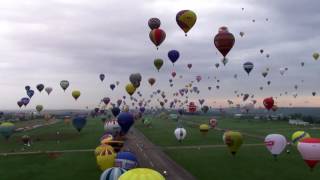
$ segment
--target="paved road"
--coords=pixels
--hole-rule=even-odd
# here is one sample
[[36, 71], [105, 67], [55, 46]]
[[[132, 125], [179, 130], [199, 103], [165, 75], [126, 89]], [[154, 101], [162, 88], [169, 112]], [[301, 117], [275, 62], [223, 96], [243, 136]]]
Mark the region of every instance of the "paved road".
[[184, 169], [174, 161], [167, 156], [161, 149], [153, 144], [140, 132], [136, 129], [132, 128], [129, 133], [124, 149], [128, 149], [136, 154], [139, 161], [141, 167], [151, 168], [156, 170], [161, 173], [167, 170], [166, 180], [195, 180], [196, 178], [192, 176], [189, 172]]

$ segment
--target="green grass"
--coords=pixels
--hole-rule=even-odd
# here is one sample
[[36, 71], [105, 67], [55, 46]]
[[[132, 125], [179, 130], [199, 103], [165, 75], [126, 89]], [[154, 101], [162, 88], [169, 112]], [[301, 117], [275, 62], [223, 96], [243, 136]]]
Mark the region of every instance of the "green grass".
[[[142, 131], [151, 141], [158, 145], [162, 146], [164, 150], [169, 156], [180, 164], [200, 180], [231, 180], [235, 179], [242, 180], [268, 179], [279, 180], [289, 179], [292, 180], [312, 180], [320, 177], [320, 166], [311, 172], [300, 156], [295, 147], [292, 147], [290, 155], [284, 152], [278, 159], [278, 161], [274, 161], [273, 157], [264, 146], [243, 146], [239, 151], [235, 157], [231, 155], [226, 147], [191, 149], [166, 149], [167, 146], [177, 146], [214, 144], [223, 144], [221, 131], [210, 130], [205, 137], [199, 132], [198, 125], [209, 122], [210, 117], [206, 116], [185, 116], [183, 119], [183, 125], [187, 132], [187, 138], [181, 143], [177, 142], [173, 134], [174, 129], [177, 127], [177, 122], [167, 119], [162, 119], [155, 117], [149, 117], [152, 121], [152, 128], [145, 127], [142, 123], [137, 123], [136, 127]], [[218, 118], [218, 128], [235, 130], [259, 137], [244, 136], [244, 144], [259, 143], [263, 143], [263, 138], [270, 133], [279, 133], [285, 135], [289, 141], [292, 133], [298, 130], [304, 130], [308, 132], [314, 137], [320, 137], [320, 130], [316, 130], [305, 127], [290, 126], [287, 122], [271, 121], [260, 121], [226, 118]]]

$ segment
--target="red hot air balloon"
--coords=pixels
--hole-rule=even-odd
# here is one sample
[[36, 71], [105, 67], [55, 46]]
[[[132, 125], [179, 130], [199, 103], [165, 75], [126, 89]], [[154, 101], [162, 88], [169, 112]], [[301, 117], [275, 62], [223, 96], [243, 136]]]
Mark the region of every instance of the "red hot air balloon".
[[157, 50], [159, 45], [160, 47], [160, 44], [164, 41], [166, 37], [166, 33], [161, 29], [155, 29], [151, 30], [149, 35], [150, 39], [155, 45], [157, 48]]
[[320, 138], [305, 138], [298, 143], [297, 148], [304, 160], [311, 169], [312, 170], [320, 160]]
[[194, 102], [190, 102], [188, 106], [188, 108], [189, 112], [193, 113], [196, 112], [197, 107], [196, 106]]
[[272, 109], [272, 108], [274, 105], [274, 101], [272, 97], [268, 97], [270, 98], [265, 98], [263, 101], [263, 103], [266, 109], [268, 110]]
[[173, 78], [176, 76], [176, 72], [173, 71], [171, 74]]
[[220, 27], [219, 30], [218, 34], [216, 35], [214, 39], [214, 43], [216, 47], [219, 51], [224, 57], [227, 55], [234, 45], [235, 41], [234, 35], [233, 34], [229, 32], [227, 27], [223, 26], [224, 27]]

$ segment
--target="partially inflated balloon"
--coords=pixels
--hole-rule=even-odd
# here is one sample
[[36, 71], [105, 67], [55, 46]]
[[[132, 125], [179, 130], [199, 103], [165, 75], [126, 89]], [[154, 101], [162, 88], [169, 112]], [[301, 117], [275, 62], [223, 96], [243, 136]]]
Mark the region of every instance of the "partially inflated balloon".
[[125, 88], [128, 94], [131, 96], [133, 95], [136, 89], [133, 85], [134, 84], [128, 83], [130, 84], [127, 84]]
[[187, 36], [187, 32], [193, 27], [196, 22], [197, 18], [196, 14], [193, 11], [189, 10], [183, 10], [179, 12], [178, 12], [176, 16], [176, 21], [179, 27], [184, 31], [186, 36]]
[[79, 117], [75, 117], [72, 122], [73, 126], [79, 131], [77, 132], [80, 132], [86, 124], [86, 120], [87, 121], [85, 116], [77, 116]]
[[180, 53], [176, 50], [171, 50], [168, 52], [168, 56], [170, 60], [173, 64], [173, 66], [175, 62], [179, 59], [180, 55]]
[[62, 80], [60, 83], [61, 88], [65, 91], [69, 86], [69, 81], [65, 80]]
[[241, 146], [243, 142], [243, 138], [240, 132], [232, 131], [228, 131], [224, 133], [223, 138], [224, 143], [226, 144], [232, 154], [235, 155]]
[[158, 46], [160, 46], [163, 41], [164, 41], [166, 37], [166, 33], [161, 29], [155, 29], [151, 30], [149, 35], [150, 39], [154, 44], [157, 48], [158, 50]]
[[163, 65], [163, 60], [161, 59], [155, 59], [154, 61], [154, 65], [159, 72], [160, 69]]
[[161, 23], [161, 21], [157, 18], [150, 18], [148, 21], [148, 26], [149, 26], [151, 30], [156, 29], [158, 29], [160, 27]]
[[45, 90], [46, 91], [48, 95], [52, 92], [53, 88], [51, 87], [46, 87]]
[[224, 27], [220, 27], [219, 30], [218, 34], [216, 35], [214, 39], [214, 43], [216, 47], [219, 51], [224, 57], [227, 55], [234, 45], [235, 41], [235, 39], [232, 33], [229, 32], [227, 27], [223, 26]]
[[75, 100], [76, 100], [80, 97], [81, 93], [81, 92], [77, 90], [73, 90], [75, 91], [72, 91], [72, 95]]
[[12, 134], [13, 134], [15, 129], [15, 125], [13, 123], [9, 122], [4, 122], [0, 124], [0, 134], [7, 140], [9, 139]]

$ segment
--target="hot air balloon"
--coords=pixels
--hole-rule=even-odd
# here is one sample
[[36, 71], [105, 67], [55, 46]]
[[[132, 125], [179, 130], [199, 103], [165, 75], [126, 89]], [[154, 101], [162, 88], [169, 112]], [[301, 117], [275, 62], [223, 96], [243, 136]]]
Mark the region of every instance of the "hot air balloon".
[[146, 168], [136, 168], [129, 171], [128, 171], [122, 175], [120, 177], [118, 180], [165, 180], [165, 178], [158, 172], [154, 170]]
[[188, 106], [188, 108], [189, 112], [193, 113], [196, 112], [197, 107], [196, 106], [194, 102], [190, 102]]
[[69, 81], [65, 80], [62, 80], [60, 83], [61, 88], [65, 91], [69, 86]]
[[180, 55], [180, 53], [176, 50], [171, 50], [168, 52], [168, 56], [170, 60], [173, 64], [173, 66], [175, 62], [179, 59]]
[[243, 64], [243, 66], [244, 70], [247, 72], [248, 76], [252, 70], [254, 66], [252, 62], [247, 62]]
[[43, 106], [42, 105], [38, 105], [37, 104], [36, 109], [39, 113], [43, 110]]
[[218, 68], [220, 64], [218, 62], [217, 64], [216, 62], [215, 67]]
[[30, 136], [26, 135], [23, 135], [21, 138], [21, 139], [24, 144], [24, 145], [29, 146], [30, 146], [31, 139]]
[[122, 151], [124, 152], [120, 152], [116, 155], [115, 162], [115, 167], [124, 168], [122, 169], [128, 170], [136, 168], [138, 165], [138, 161], [136, 157], [136, 155], [131, 152], [127, 151]]
[[235, 42], [235, 39], [232, 33], [229, 32], [227, 27], [223, 26], [224, 27], [220, 27], [219, 30], [218, 34], [216, 35], [214, 39], [214, 43], [216, 47], [219, 51], [224, 57], [225, 58], [226, 56], [232, 48]]
[[72, 90], [72, 95], [75, 100], [77, 100], [80, 96], [81, 95], [80, 91], [76, 90], [74, 90], [73, 92]]
[[155, 59], [154, 61], [154, 65], [158, 71], [159, 73], [159, 71], [163, 65], [163, 63], [164, 63], [162, 59]]
[[263, 103], [266, 109], [269, 110], [273, 107], [274, 103], [274, 101], [272, 97], [268, 97], [270, 98], [265, 98], [263, 101]]
[[199, 74], [197, 77], [196, 75], [196, 81], [199, 82], [203, 79], [202, 78]]
[[283, 135], [279, 134], [268, 134], [270, 135], [266, 136], [264, 142], [267, 148], [275, 158], [282, 153], [285, 148], [286, 148], [287, 142], [286, 138]]
[[176, 76], [176, 72], [173, 71], [171, 74], [173, 78]]
[[36, 87], [40, 93], [44, 88], [44, 85], [42, 84], [38, 84]]
[[105, 78], [105, 74], [100, 74], [99, 77], [101, 81], [102, 83]]
[[29, 98], [32, 98], [34, 94], [34, 91], [30, 89], [30, 90], [27, 91], [27, 94]]
[[138, 88], [140, 85], [140, 83], [142, 79], [142, 77], [140, 73], [134, 73], [130, 75], [129, 79], [132, 84], [135, 88]]
[[297, 148], [304, 160], [310, 168], [312, 170], [320, 160], [320, 138], [305, 138], [298, 143]]
[[193, 11], [189, 10], [183, 10], [179, 12], [178, 12], [176, 16], [176, 21], [179, 27], [185, 32], [185, 36], [187, 36], [187, 32], [193, 27], [197, 19], [197, 17], [195, 13]]
[[154, 86], [152, 85], [156, 82], [155, 78], [149, 78], [148, 81], [151, 86]]
[[29, 98], [25, 97], [20, 100], [23, 104], [25, 106], [27, 106], [29, 104], [30, 100]]
[[110, 98], [108, 97], [104, 97], [102, 101], [103, 101], [105, 105], [108, 105], [110, 101]]
[[149, 26], [151, 30], [158, 29], [160, 27], [161, 23], [161, 21], [157, 18], [150, 18], [148, 21], [148, 26]]
[[119, 135], [119, 134], [121, 130], [121, 128], [119, 124], [116, 120], [112, 120], [110, 121], [106, 121], [104, 125], [104, 126], [105, 133], [108, 133], [115, 137], [118, 135]]
[[224, 133], [223, 138], [224, 143], [226, 144], [230, 151], [232, 155], [235, 155], [241, 146], [243, 142], [243, 138], [240, 132], [232, 131], [228, 131]]
[[216, 127], [218, 123], [216, 119], [215, 118], [212, 118], [209, 120], [209, 124], [211, 128], [215, 128]]
[[314, 60], [318, 60], [318, 59], [320, 55], [319, 53], [315, 52], [316, 53], [312, 53], [314, 54], [312, 55], [314, 59]]
[[133, 95], [136, 89], [130, 82], [129, 84], [127, 84], [125, 88], [128, 94], [131, 96]]
[[53, 88], [51, 87], [46, 87], [45, 90], [46, 91], [48, 95], [52, 92]]
[[181, 127], [177, 128], [176, 128], [174, 132], [174, 134], [177, 140], [180, 142], [185, 139], [185, 138], [187, 134], [186, 129], [185, 129]]
[[118, 116], [117, 120], [121, 128], [121, 132], [125, 134], [129, 131], [130, 127], [132, 126], [134, 122], [134, 118], [132, 114], [127, 112], [121, 112]]
[[154, 44], [157, 48], [158, 50], [158, 48], [165, 39], [166, 37], [166, 33], [161, 29], [154, 29], [150, 31], [149, 35], [150, 39]]
[[209, 130], [209, 126], [206, 124], [201, 124], [199, 127], [200, 132], [204, 135], [206, 135]]
[[190, 70], [192, 68], [192, 64], [187, 64], [187, 66]]
[[121, 111], [119, 107], [113, 107], [111, 110], [112, 113], [114, 117], [117, 117], [120, 112]]
[[126, 172], [126, 170], [121, 168], [115, 167], [113, 167], [111, 168], [106, 169], [102, 174], [101, 173], [100, 180], [118, 180], [119, 177]]
[[286, 71], [285, 68], [280, 68], [279, 70], [281, 75], [284, 75], [285, 71]]
[[205, 113], [207, 113], [209, 109], [209, 107], [205, 105], [206, 106], [204, 106], [200, 109]]
[[26, 87], [25, 85], [25, 90], [28, 91], [32, 88], [28, 85]]
[[304, 131], [297, 131], [293, 133], [291, 139], [293, 144], [297, 145], [298, 143], [299, 142], [306, 138], [310, 138], [311, 137], [310, 134]]
[[239, 33], [242, 38], [244, 36], [244, 32], [241, 32]]
[[111, 146], [107, 145], [101, 145], [97, 147], [95, 151], [96, 155], [96, 158], [97, 164], [102, 171], [103, 171], [109, 168], [112, 168], [114, 165], [116, 154]]
[[228, 59], [227, 58], [223, 58], [221, 61], [224, 66], [228, 63]]
[[265, 77], [269, 74], [267, 73], [269, 72], [265, 71], [263, 73], [262, 71], [262, 76]]
[[9, 122], [4, 122], [0, 124], [0, 134], [7, 140], [9, 139], [12, 134], [13, 134], [15, 129], [15, 125], [13, 123]]
[[19, 107], [20, 109], [22, 107], [23, 103], [21, 100], [17, 102], [17, 104]]
[[110, 89], [113, 90], [115, 89], [113, 88], [117, 87], [113, 84], [110, 84]]
[[85, 116], [78, 116], [74, 118], [73, 117], [72, 123], [74, 127], [79, 131], [77, 132], [80, 132], [86, 124], [87, 121]]

